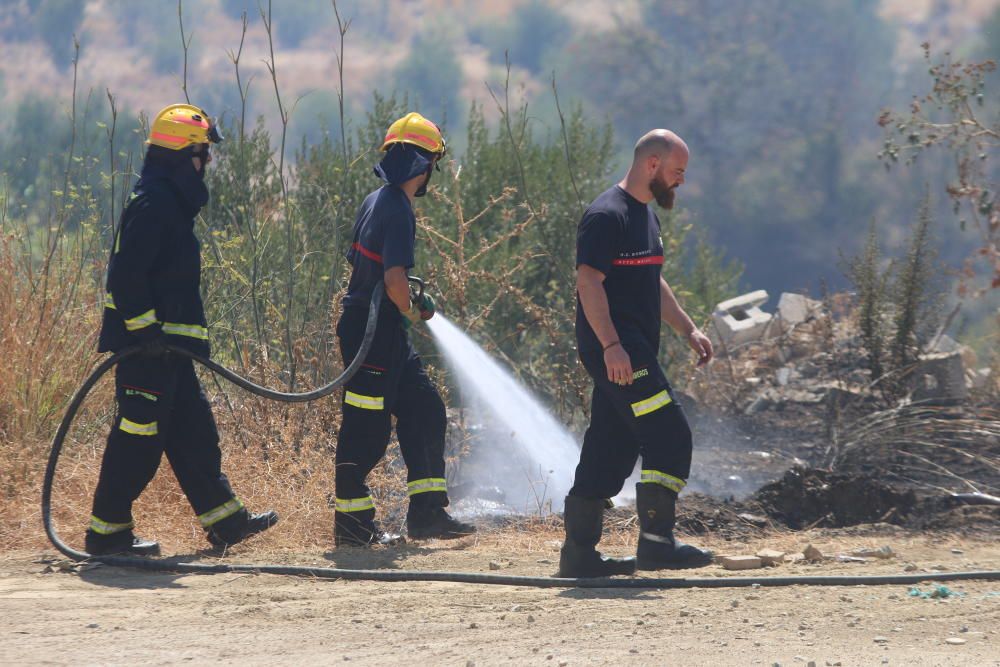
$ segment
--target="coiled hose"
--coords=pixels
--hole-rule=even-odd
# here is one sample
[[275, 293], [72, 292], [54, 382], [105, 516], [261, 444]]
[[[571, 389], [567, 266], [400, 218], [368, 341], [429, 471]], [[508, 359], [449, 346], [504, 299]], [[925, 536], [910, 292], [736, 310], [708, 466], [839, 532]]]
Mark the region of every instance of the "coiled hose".
[[[572, 588], [671, 589], [682, 588], [765, 587], [799, 585], [830, 586], [875, 585], [909, 585], [927, 581], [1000, 580], [1000, 571], [939, 572], [920, 574], [849, 576], [785, 576], [685, 578], [564, 578], [439, 571], [368, 570], [263, 564], [209, 564], [182, 562], [169, 558], [157, 559], [115, 555], [94, 556], [74, 549], [61, 540], [53, 525], [51, 513], [52, 488], [58, 460], [67, 434], [80, 407], [96, 382], [120, 361], [139, 352], [141, 348], [133, 347], [114, 354], [101, 363], [76, 392], [54, 438], [43, 481], [42, 496], [42, 515], [46, 536], [60, 552], [75, 561], [88, 561], [143, 570], [189, 574], [242, 573], [260, 573], [332, 579], [396, 582], [432, 581], [552, 588]], [[308, 392], [289, 393], [272, 390], [256, 384], [218, 364], [182, 348], [167, 344], [169, 352], [190, 358], [242, 388], [258, 396], [284, 402], [306, 402], [329, 396], [355, 374], [370, 350], [375, 333], [383, 292], [381, 281], [374, 290], [362, 343], [356, 356], [340, 375], [328, 384]], [[414, 280], [422, 290], [424, 284]]]

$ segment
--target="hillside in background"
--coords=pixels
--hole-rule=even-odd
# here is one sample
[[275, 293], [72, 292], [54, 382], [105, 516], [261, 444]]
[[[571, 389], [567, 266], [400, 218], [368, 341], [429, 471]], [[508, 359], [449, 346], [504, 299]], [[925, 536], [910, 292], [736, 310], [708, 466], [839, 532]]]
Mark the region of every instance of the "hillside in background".
[[[502, 100], [509, 58], [510, 109], [526, 106], [524, 128], [542, 141], [559, 142], [560, 125], [551, 90], [554, 77], [563, 110], [578, 108], [594, 123], [610, 121], [614, 134], [612, 174], [621, 174], [634, 137], [652, 126], [670, 126], [688, 139], [695, 156], [680, 201], [684, 218], [708, 241], [745, 265], [744, 286], [778, 291], [843, 285], [842, 256], [857, 253], [871, 219], [877, 219], [888, 248], [899, 248], [925, 188], [937, 199], [942, 260], [956, 266], [973, 242], [957, 233], [944, 192], [950, 166], [943, 156], [929, 156], [915, 168], [886, 172], [875, 157], [883, 138], [875, 121], [883, 107], [903, 105], [926, 86], [921, 41], [972, 58], [997, 53], [998, 0], [761, 0], [739, 8], [724, 0], [681, 0], [667, 4], [647, 0], [622, 2], [521, 0], [485, 3], [462, 0], [345, 0], [338, 3], [341, 18], [350, 22], [345, 38], [343, 80], [347, 130], [356, 131], [373, 105], [373, 92], [403, 95], [410, 105], [445, 123], [457, 159], [462, 160], [470, 107], [478, 104], [489, 124], [501, 117], [493, 92]], [[184, 64], [176, 3], [117, 0], [16, 0], [0, 6], [0, 34], [6, 56], [0, 66], [0, 148], [13, 197], [35, 186], [40, 162], [67, 150], [65, 123], [72, 86], [73, 35], [80, 40], [78, 88], [93, 127], [107, 116], [106, 91], [114, 95], [122, 120], [181, 98]], [[190, 42], [186, 67], [190, 98], [232, 123], [242, 108], [231, 56], [240, 48], [243, 12], [249, 20], [239, 65], [250, 119], [259, 115], [274, 136], [280, 124], [269, 70], [269, 46], [259, 8], [254, 0], [188, 0], [183, 3], [184, 26]], [[340, 133], [337, 19], [330, 1], [283, 0], [272, 3], [275, 60], [281, 96], [292, 110], [288, 141], [313, 144]]]

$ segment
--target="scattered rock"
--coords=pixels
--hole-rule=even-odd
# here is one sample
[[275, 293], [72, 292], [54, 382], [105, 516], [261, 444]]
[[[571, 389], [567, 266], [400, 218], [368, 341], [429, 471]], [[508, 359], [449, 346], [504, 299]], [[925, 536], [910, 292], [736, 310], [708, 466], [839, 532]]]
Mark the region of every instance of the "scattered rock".
[[947, 644], [954, 645], [961, 645], [966, 644], [966, 640], [961, 638], [954, 637], [950, 637], [945, 640]]
[[758, 569], [763, 567], [763, 562], [758, 556], [721, 556], [718, 560], [726, 570], [741, 570]]
[[837, 562], [858, 563], [865, 563], [870, 562], [868, 558], [850, 555], [843, 554], [839, 554], [836, 558]]
[[534, 616], [529, 614], [527, 618], [527, 622], [529, 623], [533, 623], [535, 622], [535, 618], [533, 617]]
[[760, 515], [749, 513], [741, 513], [736, 516], [741, 519], [757, 527], [765, 527], [768, 523], [768, 519], [765, 517]]
[[805, 560], [809, 562], [818, 562], [824, 559], [823, 553], [813, 545], [809, 544], [803, 550], [802, 555]]
[[489, 561], [489, 569], [492, 570], [499, 570], [503, 567], [501, 563], [498, 561]]
[[949, 551], [953, 554], [959, 555], [964, 553], [963, 549], [953, 548]]
[[876, 636], [873, 640], [875, 643], [884, 644], [888, 643], [889, 639], [886, 637], [880, 636]]
[[786, 292], [780, 295], [777, 307], [780, 320], [784, 325], [797, 325], [805, 322], [818, 313], [822, 306], [822, 302], [810, 299], [804, 295]]
[[890, 559], [897, 556], [890, 546], [887, 545], [876, 549], [874, 548], [862, 548], [854, 549], [850, 554], [857, 557], [867, 558]]
[[762, 563], [767, 566], [772, 566], [779, 565], [785, 559], [785, 553], [783, 552], [771, 549], [762, 549], [756, 553], [756, 556], [761, 559]]

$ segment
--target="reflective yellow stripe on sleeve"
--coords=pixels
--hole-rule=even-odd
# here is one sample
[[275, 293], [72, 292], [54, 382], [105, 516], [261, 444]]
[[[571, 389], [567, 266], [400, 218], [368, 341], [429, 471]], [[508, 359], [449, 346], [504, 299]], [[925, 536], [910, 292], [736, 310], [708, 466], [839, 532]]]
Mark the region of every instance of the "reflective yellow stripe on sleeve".
[[421, 493], [436, 491], [447, 492], [446, 480], [443, 478], [427, 478], [408, 482], [407, 491], [408, 496], [412, 496]]
[[665, 406], [671, 403], [672, 400], [666, 389], [644, 400], [630, 404], [635, 416], [639, 417], [652, 412]]
[[379, 396], [375, 397], [362, 395], [349, 391], [345, 391], [344, 403], [363, 409], [374, 410], [384, 410], [384, 397]]
[[335, 510], [339, 512], [355, 512], [374, 509], [374, 503], [371, 496], [361, 498], [347, 499], [335, 498]]
[[124, 321], [127, 331], [135, 331], [146, 327], [153, 324], [157, 323], [157, 318], [155, 309], [150, 309], [150, 310], [134, 318], [127, 319]]
[[105, 308], [116, 309], [112, 294], [107, 292], [104, 303]]
[[158, 422], [154, 421], [149, 423], [143, 424], [134, 422], [123, 417], [121, 420], [119, 427], [120, 430], [134, 435], [147, 436], [153, 436], [158, 434]]
[[239, 499], [234, 497], [225, 503], [213, 509], [198, 516], [198, 519], [204, 528], [208, 528], [218, 522], [238, 512], [245, 507]]
[[678, 493], [687, 485], [684, 480], [660, 471], [649, 469], [645, 469], [641, 471], [640, 483], [653, 483], [658, 484]]
[[94, 532], [103, 535], [110, 535], [134, 528], [134, 522], [122, 523], [114, 523], [106, 522], [91, 514], [89, 528]]

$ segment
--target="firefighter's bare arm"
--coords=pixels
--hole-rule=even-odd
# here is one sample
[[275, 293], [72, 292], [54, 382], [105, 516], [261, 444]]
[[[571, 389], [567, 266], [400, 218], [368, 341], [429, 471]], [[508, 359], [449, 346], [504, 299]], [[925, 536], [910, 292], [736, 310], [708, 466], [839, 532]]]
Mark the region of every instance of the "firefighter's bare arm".
[[694, 323], [680, 305], [670, 287], [661, 275], [660, 284], [661, 318], [684, 337], [690, 347], [695, 351], [699, 358], [698, 366], [703, 366], [711, 360], [714, 354], [712, 344], [708, 338]]
[[604, 350], [604, 360], [609, 380], [621, 384], [632, 384], [633, 372], [629, 356], [622, 346], [617, 332], [611, 319], [607, 295], [603, 285], [605, 274], [585, 264], [579, 264], [577, 271], [577, 289], [586, 318], [596, 335]]
[[405, 268], [400, 266], [386, 268], [384, 275], [385, 289], [390, 299], [403, 315], [413, 322], [420, 321], [420, 311], [415, 305], [411, 304], [410, 297], [409, 284]]

